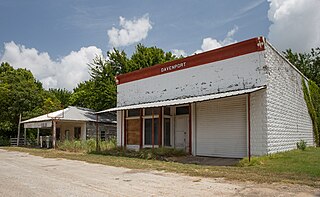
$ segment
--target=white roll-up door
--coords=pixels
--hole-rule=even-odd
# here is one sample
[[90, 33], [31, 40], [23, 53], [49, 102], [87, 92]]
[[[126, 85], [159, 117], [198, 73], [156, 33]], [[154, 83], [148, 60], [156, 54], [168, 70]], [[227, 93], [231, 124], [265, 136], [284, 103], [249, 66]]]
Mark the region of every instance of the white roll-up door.
[[242, 95], [233, 97], [196, 103], [196, 154], [200, 156], [211, 156], [224, 157], [241, 158], [247, 156], [247, 137], [246, 95]]

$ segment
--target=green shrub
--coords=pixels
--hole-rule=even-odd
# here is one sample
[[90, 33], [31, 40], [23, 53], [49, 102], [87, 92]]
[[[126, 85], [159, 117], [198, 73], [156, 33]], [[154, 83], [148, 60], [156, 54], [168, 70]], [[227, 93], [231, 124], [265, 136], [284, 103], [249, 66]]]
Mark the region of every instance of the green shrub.
[[9, 146], [10, 144], [10, 140], [9, 139], [2, 136], [0, 136], [0, 146]]
[[[94, 139], [90, 139], [86, 140], [75, 140], [73, 141], [65, 140], [57, 143], [57, 149], [60, 150], [72, 152], [88, 152], [86, 153], [92, 152], [96, 150], [96, 140]], [[100, 141], [99, 144], [102, 151], [108, 150], [116, 147], [116, 139], [113, 138], [108, 141]]]
[[75, 141], [63, 140], [65, 141], [61, 141], [57, 143], [57, 149], [65, 151], [74, 152], [86, 152], [86, 142], [79, 141]]
[[105, 150], [97, 153], [98, 152], [93, 152], [91, 153], [99, 154], [117, 156], [129, 157], [134, 158], [138, 158], [150, 160], [152, 159], [157, 160], [166, 160], [166, 158], [170, 157], [181, 156], [185, 156], [186, 154], [185, 150], [170, 148], [163, 148], [165, 147], [152, 149], [150, 148], [146, 148], [138, 150], [139, 151], [129, 149], [125, 149], [118, 147], [113, 147], [115, 148]]
[[307, 146], [307, 142], [303, 140], [299, 140], [301, 141], [297, 142], [297, 148], [304, 151], [305, 150]]
[[113, 137], [106, 141], [101, 141], [100, 144], [100, 150], [103, 151], [112, 149], [117, 147], [117, 142], [115, 137]]
[[319, 127], [320, 129], [320, 89], [313, 81], [309, 80], [308, 84], [309, 90], [307, 87], [305, 83], [304, 79], [302, 79], [303, 90], [304, 94], [304, 98], [306, 102], [307, 106], [312, 122], [313, 126], [314, 140], [317, 146], [320, 146]]

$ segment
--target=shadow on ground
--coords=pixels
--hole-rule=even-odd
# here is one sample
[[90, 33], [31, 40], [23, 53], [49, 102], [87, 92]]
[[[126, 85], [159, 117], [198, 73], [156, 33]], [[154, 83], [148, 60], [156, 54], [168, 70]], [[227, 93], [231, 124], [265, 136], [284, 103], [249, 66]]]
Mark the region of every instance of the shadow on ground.
[[231, 158], [212, 157], [195, 156], [188, 156], [184, 157], [171, 157], [167, 160], [180, 163], [191, 164], [201, 165], [218, 166], [233, 166], [237, 164], [241, 159]]

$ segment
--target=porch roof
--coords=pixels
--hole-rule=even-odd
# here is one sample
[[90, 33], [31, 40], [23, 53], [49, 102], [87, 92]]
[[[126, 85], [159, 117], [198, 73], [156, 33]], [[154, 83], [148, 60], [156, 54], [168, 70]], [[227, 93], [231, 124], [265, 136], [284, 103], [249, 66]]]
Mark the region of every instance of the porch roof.
[[245, 94], [251, 93], [262, 89], [267, 88], [264, 86], [260, 86], [262, 87], [258, 87], [247, 89], [232, 91], [225, 92], [221, 93], [212, 94], [201, 96], [192, 97], [176, 99], [170, 100], [153, 102], [147, 103], [124, 106], [113, 108], [97, 112], [95, 113], [102, 113], [116, 111], [127, 110], [134, 109], [147, 108], [158, 107], [169, 106], [185, 104], [210, 100], [228, 97]]
[[[97, 121], [95, 112], [93, 110], [85, 108], [70, 106], [69, 107], [61, 110], [50, 113], [33, 118], [20, 122], [27, 128], [44, 128], [51, 127], [51, 121], [54, 119], [58, 119], [61, 121], [66, 121], [95, 122]], [[110, 114], [106, 114], [102, 115], [99, 115], [99, 122], [110, 123], [115, 124], [116, 122], [114, 115]]]

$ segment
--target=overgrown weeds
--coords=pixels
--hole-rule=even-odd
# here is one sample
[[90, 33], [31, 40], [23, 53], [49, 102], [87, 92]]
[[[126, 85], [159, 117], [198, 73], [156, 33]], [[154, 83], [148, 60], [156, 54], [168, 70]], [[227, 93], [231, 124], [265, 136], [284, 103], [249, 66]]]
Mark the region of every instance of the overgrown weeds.
[[107, 149], [100, 152], [93, 151], [92, 153], [94, 154], [98, 154], [114, 156], [120, 156], [124, 157], [137, 158], [151, 160], [149, 159], [160, 160], [167, 160], [168, 157], [186, 156], [186, 152], [184, 150], [180, 149], [168, 148], [164, 147], [151, 149], [152, 148], [146, 148], [138, 150], [122, 149], [124, 148], [116, 147], [118, 148]]
[[[88, 153], [92, 152], [96, 150], [96, 140], [94, 139], [89, 139], [87, 140], [77, 140], [71, 141], [67, 140], [60, 142], [57, 143], [57, 149], [60, 150], [72, 152], [79, 152]], [[107, 141], [99, 141], [99, 145], [102, 152], [103, 151], [110, 150], [116, 148], [116, 139], [114, 138], [112, 138]]]

